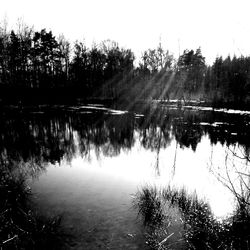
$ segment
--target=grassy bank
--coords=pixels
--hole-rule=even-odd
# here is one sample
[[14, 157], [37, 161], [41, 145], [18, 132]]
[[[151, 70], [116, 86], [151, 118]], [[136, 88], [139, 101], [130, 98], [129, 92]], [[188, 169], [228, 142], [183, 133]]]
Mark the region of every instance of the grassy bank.
[[[189, 195], [184, 189], [179, 190], [169, 187], [162, 190], [158, 190], [152, 187], [146, 187], [138, 191], [134, 199], [134, 205], [143, 221], [146, 228], [146, 241], [151, 249], [238, 249], [250, 249], [250, 214], [246, 207], [237, 207], [235, 212], [231, 217], [218, 221], [214, 216], [210, 208], [208, 203], [198, 198], [196, 194]], [[178, 224], [179, 232], [176, 231], [176, 223]], [[184, 242], [180, 245], [175, 245], [179, 242]], [[170, 214], [172, 210], [174, 213]]]
[[30, 200], [31, 196], [31, 192], [25, 182], [25, 178], [20, 173], [18, 174], [6, 166], [1, 165], [0, 170], [0, 235], [0, 249], [12, 249], [10, 250], [19, 249], [60, 249], [62, 233], [60, 227], [60, 217], [52, 218], [45, 218], [36, 214], [32, 209], [32, 205]]

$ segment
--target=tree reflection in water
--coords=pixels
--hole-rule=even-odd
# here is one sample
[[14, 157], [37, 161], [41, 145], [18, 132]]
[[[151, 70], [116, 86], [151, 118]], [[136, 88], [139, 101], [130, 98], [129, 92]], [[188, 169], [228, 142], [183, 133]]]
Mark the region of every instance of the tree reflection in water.
[[[250, 133], [249, 118], [244, 116], [212, 112], [171, 109], [161, 106], [152, 107], [150, 106], [139, 111], [136, 107], [134, 111], [120, 115], [114, 115], [98, 110], [88, 110], [79, 108], [73, 110], [67, 107], [50, 109], [40, 108], [39, 112], [29, 109], [25, 110], [21, 113], [17, 110], [13, 110], [3, 113], [0, 125], [0, 151], [2, 156], [14, 160], [22, 160], [26, 162], [30, 160], [41, 162], [59, 162], [64, 158], [70, 161], [74, 156], [78, 149], [83, 157], [88, 155], [90, 150], [94, 148], [97, 155], [101, 152], [106, 156], [112, 157], [120, 154], [121, 150], [129, 151], [134, 146], [135, 140], [135, 132], [139, 133], [139, 142], [143, 148], [149, 149], [159, 155], [160, 149], [167, 148], [174, 139], [181, 148], [190, 147], [195, 152], [198, 144], [203, 136], [208, 136], [212, 145], [220, 144], [229, 146], [237, 143], [245, 147], [246, 151], [250, 149], [249, 131]], [[143, 116], [138, 117], [134, 115], [134, 112], [143, 114]]]
[[[61, 163], [62, 161], [71, 162], [73, 158], [80, 154], [84, 159], [90, 159], [93, 150], [98, 158], [102, 155], [106, 157], [117, 157], [123, 152], [130, 152], [137, 142], [144, 149], [155, 153], [155, 172], [160, 176], [160, 153], [174, 142], [175, 148], [175, 154], [174, 161], [178, 158], [177, 149], [190, 148], [194, 153], [203, 137], [207, 137], [212, 147], [218, 144], [226, 146], [230, 149], [231, 159], [235, 159], [239, 152], [235, 148], [239, 147], [244, 154], [244, 160], [249, 160], [250, 138], [249, 116], [204, 111], [184, 110], [166, 107], [162, 105], [153, 105], [149, 106], [134, 107], [130, 112], [113, 115], [108, 109], [104, 110], [84, 107], [56, 107], [24, 108], [21, 113], [16, 109], [9, 109], [2, 112], [0, 123], [0, 154], [2, 160], [14, 163], [12, 165], [26, 173], [26, 176], [37, 176], [46, 169], [49, 164]], [[149, 207], [152, 214], [157, 210], [156, 221], [163, 221], [164, 230], [168, 229], [169, 214], [164, 214], [167, 210], [161, 206], [171, 197], [178, 197], [170, 204], [180, 207], [181, 200], [194, 205], [189, 205], [183, 208], [179, 208], [183, 224], [175, 225], [183, 234], [183, 238], [188, 233], [189, 242], [192, 242], [195, 238], [204, 237], [211, 242], [218, 237], [222, 237], [224, 246], [229, 243], [221, 235], [225, 233], [221, 228], [221, 224], [215, 221], [207, 204], [199, 201], [197, 197], [189, 197], [187, 193], [169, 190], [161, 197], [155, 192], [151, 198], [152, 190], [143, 193], [148, 197], [141, 203], [154, 202]], [[249, 192], [241, 193], [243, 187], [249, 187], [249, 173], [234, 168], [239, 165], [233, 164], [230, 169], [234, 169], [241, 181], [240, 188], [235, 194], [238, 201], [245, 201], [245, 206], [249, 201]], [[228, 224], [222, 224], [233, 235], [242, 224], [238, 223], [248, 214], [240, 213], [242, 207], [239, 204], [239, 208]], [[217, 171], [217, 166], [210, 166], [211, 171], [217, 172], [217, 177], [223, 177], [222, 181], [234, 192], [231, 182], [234, 186], [237, 182], [228, 175], [221, 176], [221, 171]], [[196, 235], [202, 226], [202, 222], [195, 228], [198, 214], [201, 221], [205, 220], [207, 229], [217, 233], [211, 235], [206, 232], [202, 235]], [[156, 235], [161, 236], [159, 243], [162, 248], [166, 241], [161, 242], [170, 235], [162, 231], [162, 224], [158, 223]], [[150, 224], [148, 233], [152, 242], [157, 243], [151, 236], [156, 233], [156, 227]], [[190, 235], [187, 230], [190, 226], [195, 230]], [[231, 166], [227, 165], [219, 167], [226, 171]], [[140, 208], [145, 217], [147, 210]], [[244, 242], [249, 237], [245, 235]], [[175, 165], [173, 163], [173, 174]]]

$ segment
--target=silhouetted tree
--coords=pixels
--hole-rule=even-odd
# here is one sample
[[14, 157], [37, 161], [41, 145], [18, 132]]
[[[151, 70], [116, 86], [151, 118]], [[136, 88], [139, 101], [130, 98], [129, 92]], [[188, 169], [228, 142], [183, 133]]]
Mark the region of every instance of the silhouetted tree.
[[193, 93], [197, 92], [200, 88], [202, 84], [205, 74], [205, 57], [202, 56], [201, 50], [202, 49], [198, 48], [195, 53], [193, 50], [185, 50], [183, 54], [179, 58], [177, 65], [181, 76], [180, 80], [183, 81], [183, 85], [184, 89], [188, 91], [190, 93], [194, 92]]
[[6, 85], [7, 84], [9, 79], [8, 78], [8, 37], [7, 28], [7, 24], [5, 21], [2, 27], [0, 27], [0, 72], [1, 76], [0, 80], [2, 85]]
[[81, 83], [81, 85], [84, 84], [86, 85], [89, 80], [89, 59], [88, 50], [85, 44], [81, 42], [76, 42], [74, 48], [74, 53], [73, 58], [70, 65], [70, 77], [74, 84], [79, 86]]
[[149, 49], [146, 51], [144, 51], [140, 64], [140, 68], [145, 72], [149, 71], [151, 73], [155, 73], [160, 71], [164, 69], [170, 69], [173, 63], [173, 57], [169, 52], [167, 49], [166, 51], [162, 48], [162, 44], [160, 42], [156, 49]]
[[33, 48], [35, 59], [36, 68], [38, 71], [39, 79], [41, 79], [40, 83], [41, 87], [43, 86], [48, 87], [52, 87], [54, 82], [53, 83], [53, 78], [55, 74], [55, 68], [56, 64], [55, 61], [60, 59], [59, 52], [59, 46], [56, 40], [51, 31], [47, 33], [45, 29], [44, 28], [41, 32], [35, 32], [33, 39]]

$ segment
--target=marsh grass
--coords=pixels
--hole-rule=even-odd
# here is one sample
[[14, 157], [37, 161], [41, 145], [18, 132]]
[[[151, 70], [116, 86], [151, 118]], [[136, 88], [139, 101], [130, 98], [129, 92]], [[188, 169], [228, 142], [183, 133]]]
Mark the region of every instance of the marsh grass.
[[185, 189], [174, 189], [168, 186], [162, 193], [165, 200], [169, 201], [171, 206], [177, 206], [181, 213], [184, 222], [185, 234], [185, 238], [190, 248], [195, 249], [219, 249], [220, 245], [221, 244], [217, 244], [219, 239], [219, 232], [223, 229], [223, 225], [218, 221], [214, 217], [209, 206], [206, 202], [202, 200], [197, 197], [196, 192], [191, 195], [188, 194]]
[[138, 210], [138, 214], [142, 221], [145, 227], [145, 231], [146, 243], [150, 249], [168, 249], [166, 246], [167, 241], [166, 240], [169, 236], [168, 230], [170, 223], [170, 216], [166, 208], [167, 208], [165, 200], [163, 198], [162, 193], [158, 191], [156, 187], [146, 186], [136, 193], [133, 200], [133, 207]]
[[10, 250], [19, 249], [59, 249], [61, 245], [61, 238], [63, 234], [60, 227], [61, 218], [60, 216], [52, 218], [45, 218], [36, 214], [31, 208], [31, 190], [27, 187], [24, 176], [20, 175], [18, 176], [13, 174], [9, 169], [2, 166], [0, 169], [1, 174], [0, 181], [0, 249], [12, 249]]
[[183, 239], [185, 243], [185, 249], [250, 249], [250, 214], [246, 207], [237, 206], [235, 213], [229, 217], [219, 221], [214, 216], [209, 205], [203, 200], [199, 199], [195, 193], [191, 195], [187, 193], [185, 189], [177, 189], [169, 187], [162, 190], [158, 190], [152, 187], [147, 186], [138, 191], [133, 201], [134, 207], [138, 209], [138, 212], [146, 226], [150, 225], [150, 230], [146, 230], [146, 241], [151, 249], [180, 249], [172, 247], [169, 240], [171, 235], [169, 232], [169, 226], [173, 220], [170, 215], [169, 211], [177, 208], [180, 213], [176, 213], [182, 223], [182, 227], [184, 231], [183, 235]]
[[133, 203], [134, 207], [138, 209], [139, 214], [142, 216], [143, 220], [143, 224], [146, 226], [153, 227], [157, 227], [162, 225], [166, 216], [164, 213], [163, 209], [164, 209], [163, 205], [163, 201], [161, 195], [160, 195], [155, 187], [145, 187], [147, 188], [142, 188], [142, 190], [137, 193], [134, 199]]

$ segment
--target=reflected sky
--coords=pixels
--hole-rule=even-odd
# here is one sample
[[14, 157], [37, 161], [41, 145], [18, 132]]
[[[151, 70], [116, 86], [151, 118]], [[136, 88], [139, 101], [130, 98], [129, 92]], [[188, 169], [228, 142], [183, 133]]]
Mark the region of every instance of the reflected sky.
[[[120, 192], [122, 183], [126, 185], [126, 189], [133, 193], [138, 188], [148, 184], [155, 185], [160, 188], [170, 185], [180, 188], [185, 187], [190, 193], [196, 192], [200, 198], [204, 199], [209, 202], [214, 213], [217, 217], [228, 215], [234, 211], [234, 196], [216, 177], [210, 170], [210, 166], [216, 163], [215, 167], [220, 165], [224, 166], [224, 159], [226, 152], [222, 145], [211, 146], [208, 137], [204, 137], [198, 146], [195, 153], [192, 149], [176, 147], [176, 142], [174, 139], [169, 146], [159, 152], [159, 163], [156, 167], [157, 153], [142, 147], [138, 140], [139, 136], [137, 132], [134, 137], [138, 139], [131, 150], [127, 152], [122, 150], [118, 156], [114, 157], [108, 157], [102, 153], [97, 156], [94, 149], [91, 150], [88, 157], [82, 157], [79, 151], [75, 156], [70, 163], [66, 160], [61, 161], [60, 167], [52, 165], [47, 169], [46, 178], [38, 180], [41, 182], [46, 181], [46, 186], [50, 186], [52, 182], [62, 182], [58, 186], [64, 185], [66, 180], [72, 183], [71, 192], [75, 194], [79, 191], [79, 182], [85, 183], [89, 189], [101, 187], [99, 185], [104, 187], [111, 186], [113, 189], [107, 191], [106, 195], [111, 191], [113, 196], [115, 191]], [[62, 191], [60, 188], [57, 191], [59, 195]], [[89, 190], [91, 196], [93, 191]]]
[[[120, 248], [124, 248], [127, 243], [127, 234], [134, 234], [140, 237], [139, 225], [135, 223], [137, 215], [132, 209], [131, 198], [141, 187], [151, 184], [161, 188], [169, 185], [179, 188], [184, 188], [190, 193], [196, 192], [198, 196], [209, 203], [215, 216], [220, 217], [230, 215], [235, 210], [235, 197], [225, 184], [228, 184], [228, 176], [235, 185], [238, 191], [242, 192], [242, 185], [249, 182], [247, 174], [244, 181], [236, 174], [243, 171], [246, 175], [249, 168], [246, 161], [238, 159], [235, 155], [249, 155], [249, 124], [250, 119], [248, 115], [206, 111], [170, 109], [162, 105], [142, 107], [136, 107], [126, 112], [98, 105], [76, 107], [45, 107], [24, 109], [21, 113], [14, 109], [2, 114], [0, 126], [0, 151], [2, 159], [7, 159], [20, 164], [15, 164], [31, 177], [29, 182], [36, 197], [35, 201], [39, 209], [48, 213], [65, 213], [65, 226], [72, 230], [82, 239], [79, 245], [87, 244], [89, 237], [95, 242], [105, 237], [105, 247], [120, 243]], [[113, 233], [121, 240], [115, 243], [110, 238]], [[98, 233], [92, 234], [93, 224]]]

